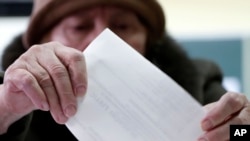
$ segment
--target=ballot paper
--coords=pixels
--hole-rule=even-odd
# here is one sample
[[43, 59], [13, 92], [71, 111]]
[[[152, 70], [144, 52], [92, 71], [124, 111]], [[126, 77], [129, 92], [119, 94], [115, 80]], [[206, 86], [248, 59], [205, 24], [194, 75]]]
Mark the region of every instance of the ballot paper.
[[69, 129], [79, 141], [195, 141], [203, 133], [200, 126], [201, 119], [205, 115], [201, 105], [195, 100], [182, 88], [168, 76], [147, 60], [130, 46], [108, 29], [105, 29], [87, 48], [83, 53], [85, 57], [86, 61], [88, 81], [88, 86], [86, 95], [84, 100], [78, 102], [78, 111], [66, 124]]

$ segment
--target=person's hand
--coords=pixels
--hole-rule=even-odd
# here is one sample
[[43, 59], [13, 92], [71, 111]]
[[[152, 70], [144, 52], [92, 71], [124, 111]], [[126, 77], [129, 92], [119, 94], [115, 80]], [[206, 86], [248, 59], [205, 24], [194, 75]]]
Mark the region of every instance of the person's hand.
[[229, 141], [230, 133], [229, 131], [230, 125], [235, 124], [250, 124], [250, 103], [247, 99], [243, 94], [228, 92], [217, 102], [209, 104], [204, 107], [208, 111], [201, 123], [201, 125], [202, 129], [206, 132], [199, 139], [199, 141]]
[[3, 85], [4, 94], [1, 96], [9, 112], [17, 115], [18, 116], [23, 116], [34, 110], [39, 110], [50, 111], [53, 117], [56, 122], [62, 124], [66, 122], [68, 118], [75, 114], [77, 109], [77, 97], [83, 97], [86, 91], [87, 86], [86, 69], [84, 57], [81, 51], [65, 46], [55, 42], [54, 42], [32, 46], [27, 52], [22, 55], [6, 70]]

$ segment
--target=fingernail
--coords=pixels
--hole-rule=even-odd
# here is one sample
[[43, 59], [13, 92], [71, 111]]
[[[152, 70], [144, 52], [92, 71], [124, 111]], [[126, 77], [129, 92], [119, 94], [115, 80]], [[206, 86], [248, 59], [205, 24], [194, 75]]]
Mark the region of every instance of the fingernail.
[[56, 121], [57, 121], [58, 124], [65, 124], [68, 119], [68, 118], [63, 115], [63, 112], [62, 115], [58, 116]]
[[202, 129], [204, 130], [208, 130], [214, 127], [213, 126], [213, 125], [211, 121], [207, 119], [208, 120], [205, 120], [202, 124]]
[[77, 96], [84, 96], [86, 92], [86, 87], [82, 86], [78, 86], [76, 89], [76, 92]]
[[66, 107], [64, 111], [64, 112], [67, 117], [71, 117], [71, 116], [75, 115], [76, 111], [76, 107], [74, 105], [70, 105]]
[[48, 103], [44, 102], [42, 105], [42, 109], [45, 111], [48, 111], [49, 110], [49, 106]]

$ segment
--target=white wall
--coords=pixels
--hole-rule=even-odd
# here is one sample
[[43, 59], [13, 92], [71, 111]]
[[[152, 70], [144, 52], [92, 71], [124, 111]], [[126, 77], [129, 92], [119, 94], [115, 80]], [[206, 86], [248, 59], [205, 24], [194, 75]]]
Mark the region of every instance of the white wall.
[[187, 37], [192, 36], [200, 37], [202, 35], [213, 37], [221, 37], [221, 35], [230, 36], [250, 36], [250, 1], [248, 0], [158, 0], [163, 6], [166, 14], [167, 22], [166, 26], [167, 26], [168, 31], [175, 35]]
[[0, 48], [1, 52], [3, 48], [4, 47], [10, 42], [13, 37], [25, 30], [26, 26], [27, 26], [28, 18], [26, 17], [0, 17]]

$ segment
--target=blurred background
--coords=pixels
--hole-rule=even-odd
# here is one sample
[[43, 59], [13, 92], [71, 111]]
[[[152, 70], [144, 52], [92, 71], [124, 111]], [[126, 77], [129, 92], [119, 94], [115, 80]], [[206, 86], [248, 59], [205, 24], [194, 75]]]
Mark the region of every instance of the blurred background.
[[[181, 44], [191, 57], [196, 58], [203, 58], [215, 61], [221, 68], [224, 75], [223, 85], [229, 90], [245, 93], [250, 98], [250, 0], [171, 0], [157, 0], [163, 5], [167, 20], [166, 27], [167, 32], [170, 34]], [[31, 13], [32, 0], [0, 0], [0, 54], [4, 48], [12, 39], [14, 37], [24, 31], [27, 25], [29, 19], [28, 15]]]

